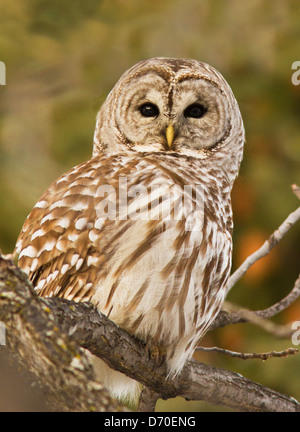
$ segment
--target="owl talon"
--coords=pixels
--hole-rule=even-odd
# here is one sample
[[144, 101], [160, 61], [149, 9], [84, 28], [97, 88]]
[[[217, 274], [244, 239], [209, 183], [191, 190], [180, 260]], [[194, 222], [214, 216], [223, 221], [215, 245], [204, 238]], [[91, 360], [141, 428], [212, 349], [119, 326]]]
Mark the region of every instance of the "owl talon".
[[155, 363], [157, 364], [160, 356], [159, 348], [158, 347], [154, 347], [154, 348], [150, 350], [150, 357], [153, 359], [155, 359]]
[[154, 359], [156, 368], [160, 366], [163, 363], [165, 355], [165, 350], [157, 346], [153, 346], [155, 347], [149, 349], [149, 353], [150, 359]]

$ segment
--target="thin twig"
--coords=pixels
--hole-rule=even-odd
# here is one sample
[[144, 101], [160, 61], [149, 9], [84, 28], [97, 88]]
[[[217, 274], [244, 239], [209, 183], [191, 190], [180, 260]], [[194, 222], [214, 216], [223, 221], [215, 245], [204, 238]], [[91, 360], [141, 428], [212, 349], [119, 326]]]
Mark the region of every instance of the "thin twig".
[[272, 234], [257, 251], [250, 255], [234, 273], [230, 277], [227, 283], [226, 292], [227, 290], [227, 294], [236, 283], [246, 272], [254, 263], [268, 254], [278, 243], [284, 236], [288, 231], [300, 218], [300, 206], [295, 211], [291, 213], [279, 227]]
[[273, 357], [286, 357], [290, 355], [294, 355], [298, 353], [298, 350], [293, 348], [289, 348], [285, 350], [281, 351], [274, 351], [263, 353], [247, 353], [235, 352], [230, 350], [224, 349], [217, 347], [198, 347], [197, 346], [196, 351], [209, 352], [215, 352], [230, 356], [231, 357], [238, 358], [243, 360], [252, 359], [257, 359], [266, 360]]
[[237, 315], [244, 319], [244, 322], [248, 322], [258, 326], [267, 332], [279, 338], [290, 338], [293, 332], [291, 330], [290, 326], [286, 325], [280, 325], [273, 322], [261, 316], [255, 312], [250, 310], [240, 308], [240, 307], [232, 303], [225, 301], [223, 304], [225, 310], [232, 312]]
[[299, 298], [300, 294], [300, 273], [297, 279], [291, 292], [285, 297], [281, 300], [275, 304], [264, 310], [256, 312], [261, 318], [269, 318], [276, 315], [277, 314], [284, 310]]
[[287, 296], [275, 304], [263, 310], [255, 311], [246, 310], [239, 307], [228, 302], [224, 302], [224, 309], [222, 309], [217, 317], [210, 327], [209, 330], [226, 326], [230, 324], [236, 324], [250, 322], [261, 327], [272, 334], [274, 334], [278, 337], [286, 337], [290, 338], [291, 334], [291, 331], [287, 329], [287, 326], [282, 327], [265, 320], [271, 318], [285, 309], [299, 298], [300, 294], [300, 273], [292, 290]]

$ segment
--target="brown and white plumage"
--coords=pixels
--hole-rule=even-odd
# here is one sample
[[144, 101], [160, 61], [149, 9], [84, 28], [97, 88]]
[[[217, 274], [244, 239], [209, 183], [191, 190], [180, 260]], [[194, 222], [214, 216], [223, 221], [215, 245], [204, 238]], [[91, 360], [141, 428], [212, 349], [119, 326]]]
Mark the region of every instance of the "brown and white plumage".
[[[156, 346], [165, 352], [170, 376], [180, 371], [220, 309], [225, 293], [225, 285], [231, 268], [232, 232], [232, 218], [230, 193], [240, 165], [244, 140], [244, 132], [238, 105], [225, 79], [212, 67], [194, 60], [156, 58], [139, 63], [124, 74], [109, 95], [98, 114], [94, 140], [93, 158], [72, 169], [51, 185], [38, 202], [25, 222], [16, 245], [20, 266], [28, 273], [38, 293], [43, 296], [56, 296], [78, 301], [91, 301], [113, 321], [152, 346]], [[113, 390], [117, 395], [133, 389], [117, 373]], [[111, 375], [107, 368], [103, 380], [108, 386]]]

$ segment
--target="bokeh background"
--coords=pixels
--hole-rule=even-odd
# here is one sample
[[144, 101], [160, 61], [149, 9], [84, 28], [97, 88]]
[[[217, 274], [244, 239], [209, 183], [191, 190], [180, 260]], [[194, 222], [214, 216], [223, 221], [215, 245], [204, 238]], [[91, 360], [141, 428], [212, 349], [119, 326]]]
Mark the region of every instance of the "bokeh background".
[[[293, 183], [300, 183], [300, 87], [292, 84], [292, 63], [300, 59], [300, 4], [298, 0], [183, 0], [63, 0], [0, 0], [0, 60], [6, 63], [6, 86], [0, 86], [0, 246], [5, 253], [12, 252], [17, 237], [26, 216], [47, 186], [66, 170], [90, 157], [95, 119], [97, 110], [116, 81], [125, 70], [139, 60], [154, 56], [195, 58], [209, 63], [221, 71], [230, 84], [239, 102], [245, 124], [247, 141], [240, 176], [235, 185], [233, 196], [235, 223], [233, 269], [258, 247], [299, 203], [289, 187]], [[229, 294], [228, 300], [252, 309], [264, 308], [276, 302], [290, 291], [299, 272], [300, 252], [300, 224], [297, 224], [269, 256], [257, 263]], [[263, 361], [258, 360], [236, 360], [217, 355], [198, 354], [198, 359], [220, 367], [229, 368], [274, 389], [300, 399], [300, 356]], [[33, 380], [7, 359], [6, 347], [0, 347], [0, 411], [45, 410], [42, 393], [32, 385]], [[290, 340], [280, 340], [251, 325], [235, 325], [209, 333], [203, 341], [203, 345], [217, 345], [224, 348], [249, 352], [261, 352], [284, 349], [293, 345]], [[200, 402], [187, 402], [179, 398], [158, 404], [158, 411], [217, 411], [223, 409]], [[300, 301], [274, 319], [279, 323], [285, 324], [300, 320]]]

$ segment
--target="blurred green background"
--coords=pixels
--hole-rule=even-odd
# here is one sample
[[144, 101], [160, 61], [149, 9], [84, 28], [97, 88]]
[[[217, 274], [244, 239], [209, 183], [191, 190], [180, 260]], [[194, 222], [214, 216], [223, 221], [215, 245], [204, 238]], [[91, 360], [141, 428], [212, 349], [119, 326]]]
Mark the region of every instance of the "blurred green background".
[[[108, 93], [123, 72], [139, 60], [155, 56], [194, 58], [207, 62], [220, 70], [231, 86], [239, 102], [245, 125], [247, 141], [240, 175], [233, 192], [235, 222], [234, 243], [234, 269], [259, 246], [299, 203], [289, 188], [292, 183], [300, 183], [300, 87], [292, 84], [292, 63], [300, 59], [300, 4], [298, 0], [222, 0], [109, 0], [0, 0], [0, 60], [6, 63], [6, 86], [0, 86], [0, 246], [5, 253], [11, 252], [25, 218], [48, 185], [66, 170], [90, 157], [96, 113]], [[258, 263], [233, 289], [228, 299], [249, 308], [260, 309], [271, 305], [289, 292], [299, 272], [300, 252], [300, 226], [299, 222], [270, 255]], [[217, 355], [198, 354], [198, 358], [211, 364], [232, 369], [262, 384], [300, 399], [300, 357], [246, 361], [230, 359]], [[259, 352], [284, 349], [292, 345], [290, 340], [281, 341], [250, 325], [239, 325], [212, 332], [205, 337], [203, 344], [250, 352]], [[6, 386], [15, 388], [18, 397], [0, 396], [0, 410], [25, 410], [38, 409], [37, 400], [28, 398], [28, 383], [25, 379], [24, 400], [20, 402], [21, 382], [7, 381]], [[193, 411], [220, 410], [200, 402], [188, 402], [178, 399], [158, 403], [158, 410]], [[300, 304], [299, 300], [274, 320], [280, 323], [300, 322]]]

